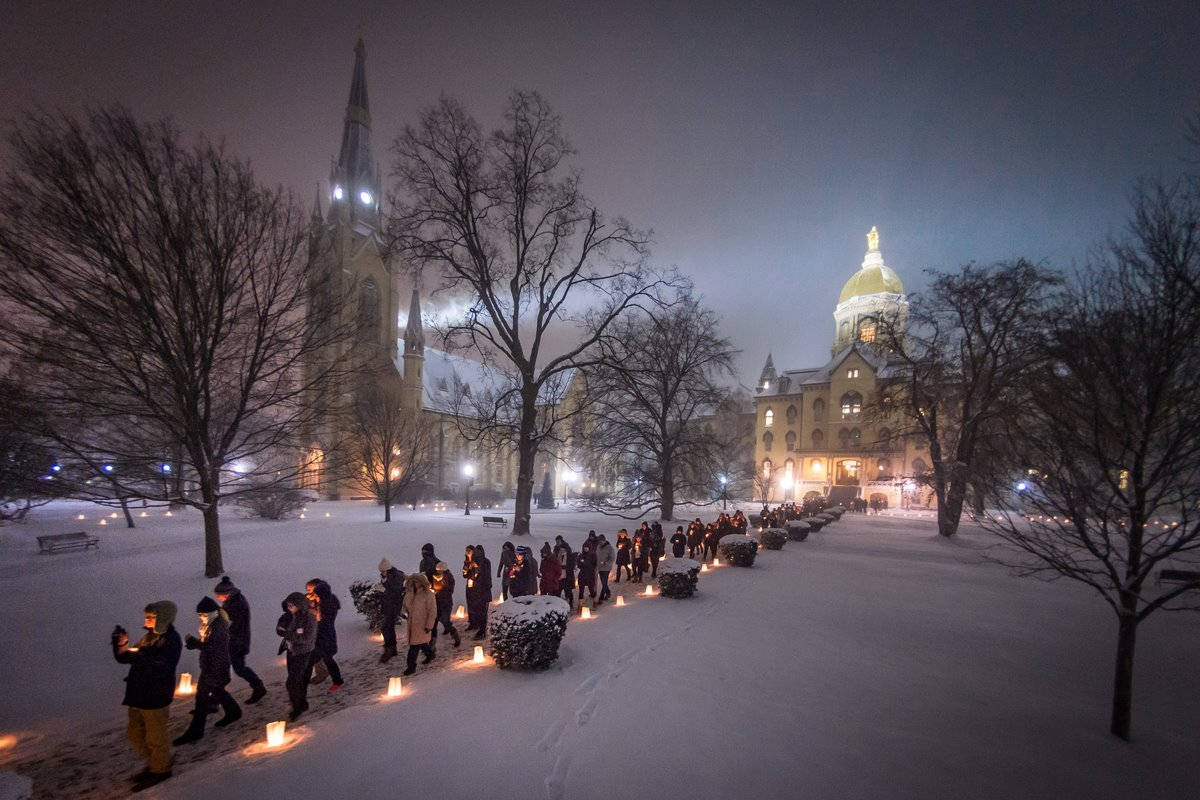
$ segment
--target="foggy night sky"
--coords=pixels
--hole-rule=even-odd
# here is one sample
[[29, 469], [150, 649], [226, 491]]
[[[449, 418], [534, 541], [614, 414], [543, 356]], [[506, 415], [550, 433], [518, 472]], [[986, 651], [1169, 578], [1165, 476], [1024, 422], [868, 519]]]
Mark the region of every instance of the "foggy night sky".
[[457, 95], [488, 129], [498, 122], [504, 98], [514, 88], [538, 89], [561, 111], [589, 194], [602, 210], [654, 229], [656, 262], [680, 266], [724, 317], [723, 330], [741, 348], [740, 379], [753, 384], [769, 349], [780, 369], [822, 364], [828, 357], [837, 293], [862, 260], [867, 229], [878, 225], [884, 258], [912, 291], [923, 284], [922, 269], [1024, 256], [1064, 268], [1083, 262], [1091, 245], [1122, 230], [1135, 179], [1176, 174], [1187, 156], [1186, 120], [1200, 111], [1200, 8], [1197, 2], [959, 3], [512, 3], [427, 0], [399, 3], [37, 3], [1, 1], [0, 108], [6, 120], [34, 105], [72, 110], [88, 103], [124, 102], [141, 118], [171, 115], [186, 132], [224, 137], [231, 153], [251, 159], [261, 179], [291, 186], [307, 204], [337, 151], [359, 23], [364, 25], [375, 153], [387, 173], [389, 140], [442, 92]]

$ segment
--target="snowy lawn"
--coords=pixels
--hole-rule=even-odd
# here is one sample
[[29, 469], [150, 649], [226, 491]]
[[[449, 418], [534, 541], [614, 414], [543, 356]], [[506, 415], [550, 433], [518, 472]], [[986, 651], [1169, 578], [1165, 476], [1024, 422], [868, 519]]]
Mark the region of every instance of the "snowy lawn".
[[[268, 680], [272, 693], [244, 721], [179, 754], [175, 775], [155, 797], [398, 796], [419, 784], [443, 797], [936, 798], [1159, 798], [1195, 796], [1200, 785], [1200, 617], [1161, 614], [1142, 627], [1135, 677], [1134, 744], [1122, 744], [1106, 734], [1115, 624], [1106, 606], [1078, 586], [1020, 580], [981, 560], [982, 533], [965, 529], [956, 543], [937, 539], [931, 519], [850, 515], [780, 552], [760, 551], [752, 569], [725, 567], [701, 574], [698, 594], [690, 599], [645, 598], [622, 582], [627, 607], [602, 606], [592, 620], [571, 620], [557, 665], [537, 675], [469, 665], [469, 639], [457, 653], [442, 638], [436, 668], [420, 668], [398, 700], [381, 699], [390, 670], [372, 664], [378, 649], [352, 608], [347, 587], [353, 579], [373, 577], [381, 556], [408, 572], [428, 540], [456, 573], [466, 544], [483, 543], [495, 564], [505, 533], [457, 512], [401, 511], [390, 525], [367, 503], [313, 503], [304, 519], [280, 523], [227, 519], [225, 541], [227, 571], [252, 603], [254, 630], [250, 664]], [[201, 576], [202, 548], [198, 515], [153, 511], [131, 532], [114, 520], [100, 528], [97, 507], [56, 504], [27, 524], [0, 528], [0, 573], [11, 605], [0, 626], [1, 734], [17, 737], [0, 755], [0, 767], [32, 772], [39, 796], [110, 796], [139, 765], [123, 742], [122, 669], [109, 655], [108, 635], [115, 622], [136, 630], [144, 603], [165, 597], [179, 603], [181, 634], [194, 628], [193, 604], [216, 583]], [[317, 686], [296, 742], [283, 752], [259, 753], [246, 748], [262, 736], [261, 721], [286, 714], [273, 626], [281, 598], [313, 576], [328, 579], [344, 604], [338, 630], [347, 688], [333, 697]], [[533, 548], [561, 532], [577, 547], [590, 527], [610, 535], [627, 522], [562, 510], [535, 514]], [[38, 556], [34, 535], [83, 529], [99, 533], [101, 550]], [[184, 704], [173, 709], [172, 735], [186, 725]], [[197, 672], [194, 652], [186, 651], [179, 671]], [[241, 699], [247, 687], [235, 678], [230, 690]]]

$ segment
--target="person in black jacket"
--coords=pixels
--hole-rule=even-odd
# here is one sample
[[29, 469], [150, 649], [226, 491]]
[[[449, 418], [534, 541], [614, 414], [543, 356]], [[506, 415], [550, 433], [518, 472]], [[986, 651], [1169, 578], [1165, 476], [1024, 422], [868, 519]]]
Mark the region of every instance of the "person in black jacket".
[[526, 546], [521, 546], [516, 549], [517, 557], [510, 573], [510, 589], [513, 595], [517, 597], [537, 594], [537, 588], [538, 572], [537, 563], [530, 548]]
[[117, 625], [112, 634], [112, 649], [116, 662], [130, 665], [122, 703], [128, 708], [127, 735], [133, 747], [146, 761], [146, 768], [134, 776], [134, 791], [145, 789], [171, 777], [170, 739], [168, 733], [169, 712], [175, 689], [175, 676], [182, 649], [182, 642], [173, 625], [177, 610], [175, 604], [168, 601], [159, 601], [145, 606], [144, 626], [147, 632], [131, 648], [126, 630]]
[[578, 568], [579, 607], [582, 613], [585, 592], [589, 594], [592, 599], [593, 606], [595, 606], [597, 595], [595, 586], [596, 582], [597, 558], [591, 541], [585, 541], [576, 560]]
[[431, 543], [425, 543], [421, 549], [421, 558], [419, 566], [419, 571], [425, 574], [427, 578], [432, 583], [434, 571], [439, 560], [434, 551], [434, 545]]
[[436, 645], [437, 629], [437, 623], [441, 624], [443, 631], [450, 634], [455, 647], [461, 645], [461, 637], [452, 622], [453, 598], [455, 583], [455, 579], [444, 562], [436, 562], [431, 587], [434, 591], [436, 602], [437, 617], [431, 633], [431, 645]]
[[556, 536], [556, 542], [553, 552], [558, 559], [563, 570], [559, 586], [560, 595], [566, 600], [569, 606], [574, 606], [575, 573], [577, 557], [574, 552], [562, 536]]
[[339, 666], [334, 658], [338, 650], [337, 636], [335, 626], [336, 618], [340, 608], [340, 602], [332, 592], [330, 585], [321, 579], [314, 578], [307, 582], [306, 587], [307, 596], [318, 622], [313, 662], [314, 666], [321, 664], [324, 668], [319, 675], [313, 675], [312, 684], [318, 684], [324, 681], [326, 675], [333, 680], [328, 691], [335, 692], [341, 689], [344, 683]]
[[200, 671], [191, 723], [185, 732], [174, 740], [173, 745], [180, 746], [196, 742], [203, 738], [206, 718], [213, 703], [219, 703], [225, 714], [215, 725], [225, 727], [241, 718], [243, 712], [225, 687], [229, 684], [231, 667], [229, 623], [216, 601], [206, 596], [197, 605], [196, 612], [200, 619], [199, 637], [188, 634], [185, 640], [186, 648], [199, 650], [199, 663]]
[[267, 694], [264, 683], [254, 671], [246, 665], [246, 658], [250, 650], [251, 635], [250, 628], [250, 609], [247, 601], [240, 591], [227, 576], [223, 576], [220, 581], [214, 588], [214, 594], [229, 620], [229, 645], [232, 671], [248, 683], [252, 691], [250, 697], [246, 700], [246, 704], [255, 704]]
[[698, 517], [689, 525], [687, 533], [687, 541], [688, 549], [687, 554], [689, 558], [695, 558], [697, 553], [701, 550], [703, 538], [703, 525]]
[[660, 523], [655, 521], [651, 527], [650, 542], [650, 549], [651, 577], [656, 577], [659, 561], [665, 556], [666, 550], [666, 541], [663, 529]]
[[398, 570], [385, 558], [379, 564], [383, 592], [380, 603], [382, 617], [381, 629], [385, 646], [379, 662], [384, 663], [397, 655], [397, 644], [395, 628], [403, 608], [404, 588], [404, 574]]
[[469, 614], [474, 619], [476, 633], [473, 640], [482, 640], [486, 635], [488, 614], [491, 600], [492, 582], [490, 560], [486, 558], [484, 547], [476, 544], [473, 549], [470, 573], [467, 577], [466, 600]]
[[616, 574], [614, 582], [619, 584], [621, 577], [622, 568], [626, 573], [627, 582], [632, 580], [631, 560], [632, 542], [625, 528], [621, 529], [618, 533], [616, 545]]
[[514, 545], [511, 542], [507, 541], [502, 544], [500, 557], [498, 567], [497, 575], [501, 580], [501, 598], [506, 601], [510, 596], [510, 577], [513, 567], [516, 562], [516, 553]]
[[677, 526], [676, 532], [673, 535], [670, 540], [672, 551], [672, 556], [676, 558], [682, 557], [688, 542], [688, 538], [685, 534], [682, 526]]

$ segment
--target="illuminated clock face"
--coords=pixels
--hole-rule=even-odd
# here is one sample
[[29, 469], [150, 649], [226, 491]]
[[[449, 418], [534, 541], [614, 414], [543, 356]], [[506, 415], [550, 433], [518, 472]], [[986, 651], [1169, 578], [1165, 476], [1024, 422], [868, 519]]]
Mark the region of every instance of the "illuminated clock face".
[[371, 193], [366, 190], [362, 190], [359, 196], [362, 203], [363, 204], [368, 206], [372, 204], [373, 198]]
[[337, 200], [342, 200], [344, 196], [344, 191], [343, 187], [339, 185], [335, 185], [333, 192], [333, 197]]

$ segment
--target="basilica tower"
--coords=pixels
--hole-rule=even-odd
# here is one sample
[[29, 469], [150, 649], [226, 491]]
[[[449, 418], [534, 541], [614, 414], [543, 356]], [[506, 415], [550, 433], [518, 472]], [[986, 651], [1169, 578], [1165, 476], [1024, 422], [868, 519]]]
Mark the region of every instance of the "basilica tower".
[[879, 232], [873, 226], [867, 235], [868, 248], [860, 269], [844, 285], [834, 312], [835, 322], [835, 336], [831, 352], [836, 354], [857, 341], [869, 344], [875, 342], [879, 332], [878, 327], [881, 319], [895, 317], [902, 325], [907, 313], [907, 303], [902, 282], [896, 272], [885, 265], [879, 247]]

